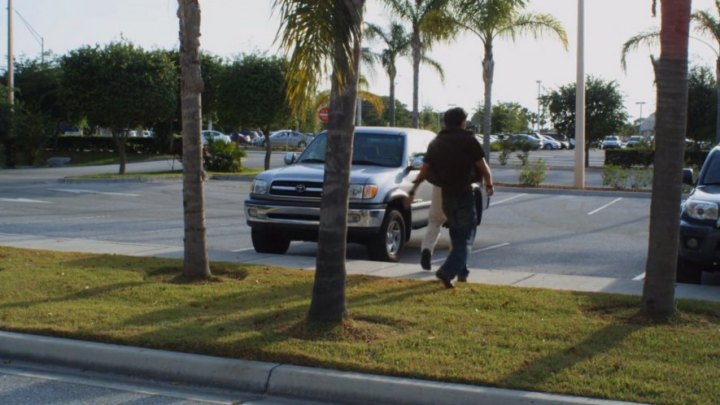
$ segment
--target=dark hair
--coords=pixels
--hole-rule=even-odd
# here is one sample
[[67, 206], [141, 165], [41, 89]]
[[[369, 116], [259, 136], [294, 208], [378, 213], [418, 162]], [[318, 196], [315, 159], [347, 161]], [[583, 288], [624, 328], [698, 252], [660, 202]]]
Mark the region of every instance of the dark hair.
[[465, 122], [467, 118], [467, 113], [460, 107], [455, 107], [448, 110], [444, 113], [443, 119], [446, 127], [449, 128], [461, 128]]

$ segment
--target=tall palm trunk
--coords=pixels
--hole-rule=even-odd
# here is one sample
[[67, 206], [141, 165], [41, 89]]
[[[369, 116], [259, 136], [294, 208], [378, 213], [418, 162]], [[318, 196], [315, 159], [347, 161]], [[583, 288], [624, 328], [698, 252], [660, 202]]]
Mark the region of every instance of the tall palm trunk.
[[720, 56], [716, 60], [715, 76], [716, 80], [716, 131], [715, 144], [720, 144]]
[[674, 294], [679, 237], [679, 211], [678, 206], [681, 197], [682, 171], [687, 114], [688, 82], [687, 76], [690, 5], [690, 0], [661, 0], [661, 58], [654, 62], [657, 86], [656, 145], [651, 207], [648, 255], [642, 301], [642, 312], [652, 315], [667, 315], [675, 311]]
[[413, 101], [412, 124], [414, 128], [419, 128], [419, 67], [421, 59], [421, 46], [420, 37], [418, 31], [419, 28], [415, 28], [411, 40], [413, 71]]
[[192, 278], [204, 278], [210, 275], [207, 249], [206, 226], [205, 222], [202, 157], [201, 132], [202, 128], [201, 95], [204, 85], [201, 74], [199, 50], [200, 24], [200, 11], [199, 0], [178, 0], [179, 4], [178, 14], [180, 25], [180, 61], [182, 78], [181, 95], [183, 147], [183, 198], [184, 220], [184, 260], [183, 275]]
[[[332, 77], [327, 143], [325, 159], [324, 178], [319, 229], [318, 252], [309, 319], [317, 321], [341, 321], [346, 315], [345, 287], [346, 271], [345, 266], [350, 173], [354, 133], [355, 105], [357, 97], [358, 73], [361, 50], [361, 37], [357, 36], [353, 42], [353, 58], [347, 71], [336, 63], [334, 69], [342, 69], [342, 72], [334, 71]], [[357, 7], [357, 27], [362, 23], [362, 8], [365, 1], [353, 0], [345, 0], [346, 7]], [[335, 49], [336, 54], [335, 61], [342, 60], [343, 49], [341, 44], [336, 44]]]
[[389, 115], [389, 126], [396, 126], [395, 107], [395, 74], [392, 74], [389, 76], [390, 80], [390, 85], [389, 94], [390, 98]]
[[492, 40], [488, 38], [484, 43], [484, 56], [482, 64], [483, 68], [484, 96], [483, 132], [483, 148], [488, 156], [488, 162], [489, 160], [491, 126], [492, 118], [492, 88], [494, 73], [494, 64]]

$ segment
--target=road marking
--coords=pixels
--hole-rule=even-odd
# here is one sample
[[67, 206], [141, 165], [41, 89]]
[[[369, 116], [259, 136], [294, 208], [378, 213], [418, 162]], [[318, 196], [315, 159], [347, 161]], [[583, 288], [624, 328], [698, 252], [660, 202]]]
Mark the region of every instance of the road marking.
[[47, 201], [37, 200], [22, 198], [0, 198], [0, 201], [11, 202], [30, 203], [34, 203], [51, 204], [51, 202]]
[[122, 196], [139, 197], [139, 194], [124, 193], [110, 192], [104, 192], [92, 190], [80, 189], [48, 189], [51, 191], [63, 192], [77, 194], [98, 194], [114, 196]]
[[594, 210], [588, 213], [587, 215], [592, 215], [602, 210], [619, 201], [623, 199], [621, 198], [616, 198], [616, 199]]
[[[469, 252], [468, 255], [477, 253], [494, 249], [510, 245], [510, 243], [505, 242], [507, 243], [502, 243], [475, 250]], [[443, 261], [448, 257], [441, 257], [443, 258], [438, 258], [431, 261], [431, 263], [435, 263]]]
[[642, 273], [632, 279], [633, 281], [637, 281], [642, 280], [645, 278], [645, 272]]
[[254, 251], [254, 248], [242, 248], [244, 249], [239, 249], [231, 250], [231, 252], [240, 253], [238, 252]]
[[522, 193], [511, 197], [510, 197], [506, 199], [494, 202], [491, 202], [490, 205], [491, 206], [497, 205], [514, 199], [527, 195], [526, 193]]

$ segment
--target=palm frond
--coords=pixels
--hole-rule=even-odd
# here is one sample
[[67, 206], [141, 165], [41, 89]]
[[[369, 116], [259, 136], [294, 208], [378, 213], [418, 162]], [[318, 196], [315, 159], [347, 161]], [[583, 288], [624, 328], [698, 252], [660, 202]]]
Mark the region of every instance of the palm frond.
[[655, 47], [659, 46], [660, 37], [660, 33], [658, 29], [654, 29], [654, 30], [641, 33], [628, 39], [623, 45], [621, 53], [621, 65], [624, 72], [626, 69], [626, 63], [627, 55], [632, 51], [637, 50], [641, 46]]
[[720, 20], [707, 11], [699, 10], [691, 15], [691, 20], [694, 24], [694, 30], [699, 33], [710, 37], [717, 42], [720, 42]]
[[424, 55], [421, 58], [421, 63], [425, 64], [431, 67], [437, 72], [440, 77], [442, 82], [444, 83], [445, 78], [444, 73], [444, 71], [441, 64], [437, 61], [430, 58]]
[[551, 15], [547, 14], [530, 13], [519, 14], [514, 16], [503, 25], [497, 27], [497, 36], [509, 36], [514, 40], [521, 35], [529, 35], [536, 39], [541, 39], [544, 35], [549, 34], [556, 35], [566, 51], [568, 47], [568, 41], [567, 34], [560, 21]]

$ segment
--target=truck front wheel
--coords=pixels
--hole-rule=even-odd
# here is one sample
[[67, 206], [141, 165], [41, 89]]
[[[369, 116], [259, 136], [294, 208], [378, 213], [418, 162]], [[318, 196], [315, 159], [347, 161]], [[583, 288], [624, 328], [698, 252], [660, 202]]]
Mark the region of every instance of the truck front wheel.
[[367, 242], [370, 259], [376, 261], [380, 261], [397, 262], [405, 243], [405, 223], [402, 214], [396, 210], [392, 209], [387, 212], [379, 233]]
[[260, 230], [256, 228], [251, 228], [251, 236], [253, 245], [256, 252], [260, 253], [283, 254], [288, 250], [290, 242], [288, 239], [279, 234]]

